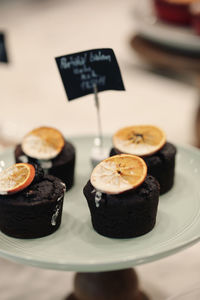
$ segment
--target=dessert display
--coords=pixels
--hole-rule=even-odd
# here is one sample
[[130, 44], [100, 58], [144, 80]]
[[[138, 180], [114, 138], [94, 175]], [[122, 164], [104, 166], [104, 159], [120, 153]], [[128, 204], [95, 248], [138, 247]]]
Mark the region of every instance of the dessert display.
[[159, 128], [155, 126], [149, 125], [141, 125], [137, 126], [131, 126], [123, 128], [119, 130], [114, 134], [113, 139], [113, 147], [110, 152], [110, 157], [117, 154], [126, 153], [139, 156], [143, 158], [147, 165], [148, 169], [148, 174], [154, 176], [158, 181], [160, 185], [160, 194], [164, 194], [171, 189], [174, 183], [175, 169], [175, 163], [176, 147], [172, 144], [166, 141], [166, 137], [164, 132]]
[[112, 238], [128, 238], [140, 236], [152, 230], [156, 221], [157, 209], [159, 197], [159, 184], [155, 178], [147, 174], [147, 166], [143, 159], [137, 156], [126, 154], [121, 154], [110, 157], [102, 161], [94, 168], [90, 179], [85, 186], [83, 191], [89, 206], [93, 228], [101, 235]]
[[59, 179], [50, 175], [45, 175], [41, 167], [37, 165], [33, 165], [25, 163], [17, 163], [4, 170], [0, 174], [0, 230], [7, 235], [18, 238], [24, 238], [22, 239], [42, 237], [50, 234], [56, 231], [59, 227], [61, 223], [62, 210], [65, 188], [65, 184]]
[[22, 141], [22, 143], [16, 146], [14, 154], [17, 163], [23, 162], [25, 163], [30, 162], [34, 162], [41, 165], [45, 172], [47, 174], [55, 176], [61, 179], [66, 185], [66, 190], [68, 190], [73, 186], [74, 180], [75, 156], [75, 148], [70, 142], [65, 140], [61, 133], [56, 129], [49, 127], [39, 127], [26, 134]]

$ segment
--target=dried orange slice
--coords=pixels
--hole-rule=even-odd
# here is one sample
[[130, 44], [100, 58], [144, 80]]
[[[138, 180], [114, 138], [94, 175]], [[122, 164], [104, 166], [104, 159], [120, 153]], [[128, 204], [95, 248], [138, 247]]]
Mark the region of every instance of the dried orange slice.
[[141, 125], [137, 126], [131, 126], [123, 128], [116, 132], [113, 137], [113, 141], [114, 147], [120, 151], [120, 152], [125, 153], [141, 156], [145, 156], [154, 154], [155, 153], [163, 147], [166, 142], [166, 137], [164, 131], [163, 131], [159, 128], [155, 126], [149, 125]]
[[61, 133], [56, 129], [48, 127], [40, 127], [33, 130], [27, 134], [24, 138], [22, 142], [22, 149], [26, 155], [27, 155], [33, 158], [44, 160], [46, 160], [54, 158], [60, 153], [64, 146], [64, 139]]
[[147, 168], [146, 164], [143, 159], [137, 156], [126, 154], [122, 154], [120, 155], [116, 155], [108, 158], [99, 163], [94, 169], [91, 175], [90, 181], [93, 186], [99, 191], [109, 194], [119, 194], [137, 187], [145, 180], [147, 173]]
[[13, 194], [18, 192], [24, 189], [31, 184], [35, 176], [35, 169], [32, 164], [24, 163], [18, 163], [11, 166], [4, 170], [0, 173], [0, 193], [1, 195], [8, 194]]

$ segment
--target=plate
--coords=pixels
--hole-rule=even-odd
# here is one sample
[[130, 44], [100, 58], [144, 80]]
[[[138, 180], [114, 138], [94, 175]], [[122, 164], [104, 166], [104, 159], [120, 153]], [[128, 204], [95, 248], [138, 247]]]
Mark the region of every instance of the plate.
[[191, 28], [187, 28], [179, 26], [170, 25], [159, 20], [155, 15], [152, 3], [152, 1], [146, 0], [134, 1], [134, 9], [133, 11], [136, 28], [136, 32], [142, 36], [150, 40], [166, 46], [185, 51], [189, 51], [200, 52], [200, 37], [193, 32]]
[[[52, 269], [73, 271], [92, 272], [122, 269], [157, 260], [181, 250], [195, 243], [200, 240], [200, 191], [199, 187], [200, 177], [200, 151], [194, 148], [178, 146], [178, 152], [176, 166], [175, 184], [172, 190], [160, 197], [157, 219], [156, 225], [152, 231], [145, 235], [140, 237], [125, 240], [106, 238], [96, 233], [93, 229], [91, 223], [89, 210], [85, 199], [83, 195], [82, 190], [91, 174], [90, 153], [93, 142], [93, 136], [84, 136], [71, 139], [77, 150], [76, 180], [74, 188], [66, 193], [61, 227], [53, 234], [43, 238], [26, 240], [11, 238], [0, 232], [0, 256], [17, 262], [39, 267]], [[13, 164], [13, 149], [1, 154], [0, 159], [5, 161], [6, 165]], [[110, 148], [111, 138], [107, 137], [103, 144]]]

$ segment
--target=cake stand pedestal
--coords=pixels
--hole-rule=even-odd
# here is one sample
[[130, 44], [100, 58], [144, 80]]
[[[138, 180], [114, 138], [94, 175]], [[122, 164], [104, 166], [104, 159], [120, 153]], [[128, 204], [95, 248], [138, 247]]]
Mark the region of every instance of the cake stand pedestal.
[[[178, 252], [200, 241], [200, 193], [199, 189], [200, 175], [200, 151], [196, 148], [177, 145], [177, 151], [175, 181], [173, 189], [160, 197], [156, 224], [152, 231], [140, 237], [129, 239], [113, 239], [104, 237], [96, 233], [92, 227], [90, 215], [86, 200], [83, 195], [83, 188], [91, 174], [90, 151], [93, 144], [94, 136], [74, 137], [71, 141], [77, 150], [76, 180], [75, 185], [65, 196], [61, 226], [56, 232], [46, 237], [27, 240], [11, 238], [0, 232], [0, 256], [4, 258], [28, 265], [47, 269], [78, 272], [75, 276], [73, 293], [66, 300], [147, 300], [148, 298], [144, 293], [140, 291], [137, 276], [132, 267], [154, 261]], [[13, 147], [0, 155], [0, 160], [3, 160], [6, 166], [14, 163]], [[111, 146], [111, 137], [106, 137], [103, 144], [110, 149]]]
[[141, 291], [139, 289], [138, 279], [136, 273], [133, 269], [127, 269], [123, 270], [113, 271], [108, 272], [88, 273], [76, 273], [74, 280], [74, 293], [65, 299], [67, 300], [148, 300], [149, 298]]

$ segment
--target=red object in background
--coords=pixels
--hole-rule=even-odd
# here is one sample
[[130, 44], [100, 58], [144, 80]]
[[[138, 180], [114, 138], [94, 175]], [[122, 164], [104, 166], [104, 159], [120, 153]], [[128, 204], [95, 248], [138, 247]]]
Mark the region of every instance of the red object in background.
[[200, 0], [197, 1], [197, 0], [192, 3], [191, 3], [190, 7], [191, 17], [191, 24], [193, 28], [193, 29], [197, 35], [200, 35]]
[[200, 35], [200, 11], [199, 13], [192, 16], [192, 26], [195, 31], [196, 34]]
[[183, 4], [168, 2], [164, 0], [154, 0], [154, 4], [157, 16], [162, 20], [168, 22], [168, 23], [172, 23], [178, 25], [186, 26], [191, 24], [191, 16], [189, 8], [189, 4]]

